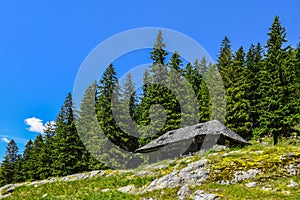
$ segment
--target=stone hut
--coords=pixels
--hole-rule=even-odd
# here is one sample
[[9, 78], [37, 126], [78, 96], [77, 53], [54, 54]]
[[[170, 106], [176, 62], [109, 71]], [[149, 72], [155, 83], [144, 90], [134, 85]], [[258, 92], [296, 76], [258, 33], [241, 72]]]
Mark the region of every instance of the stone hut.
[[166, 159], [169, 159], [180, 156], [208, 150], [216, 144], [221, 145], [231, 146], [236, 145], [242, 146], [251, 144], [236, 133], [229, 129], [224, 124], [217, 120], [213, 120], [211, 121], [181, 128], [169, 131], [146, 145], [136, 150], [137, 153], [147, 153], [150, 157], [150, 161], [154, 161]]

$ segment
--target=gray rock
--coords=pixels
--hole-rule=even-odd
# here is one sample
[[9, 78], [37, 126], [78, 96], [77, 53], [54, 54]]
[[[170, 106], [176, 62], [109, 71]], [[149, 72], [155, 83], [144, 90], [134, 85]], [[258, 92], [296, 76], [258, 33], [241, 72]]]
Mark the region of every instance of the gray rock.
[[200, 195], [204, 194], [204, 191], [202, 190], [198, 190], [194, 192], [194, 195]]
[[231, 151], [227, 153], [225, 153], [221, 156], [224, 157], [225, 157], [229, 155], [237, 154], [241, 153], [241, 150], [237, 150], [235, 151]]
[[11, 193], [7, 193], [9, 194], [0, 195], [0, 199], [3, 199], [8, 197], [11, 196]]
[[149, 165], [145, 167], [144, 168], [144, 169], [148, 169], [157, 170], [164, 169], [168, 167], [169, 163], [163, 164], [158, 165], [157, 163]]
[[180, 177], [181, 175], [185, 175], [185, 174], [194, 170], [199, 170], [197, 169], [202, 168], [207, 165], [208, 161], [207, 159], [201, 159], [201, 160], [188, 164], [188, 166], [184, 168], [182, 170], [181, 169], [179, 173]]
[[286, 157], [296, 157], [296, 154], [294, 153], [290, 153], [286, 154]]
[[225, 151], [229, 150], [230, 149], [226, 146], [222, 145], [214, 145], [211, 149], [211, 150], [216, 152]]
[[164, 176], [151, 182], [142, 192], [150, 191], [154, 190], [167, 188], [171, 188], [184, 184], [199, 184], [204, 182], [208, 179], [210, 174], [210, 170], [205, 168], [208, 164], [208, 160], [207, 159], [203, 159], [198, 161], [188, 164], [188, 166], [178, 172], [176, 170], [171, 173]]
[[123, 187], [122, 187], [117, 190], [120, 192], [125, 193], [132, 194], [136, 192], [136, 189], [134, 185], [128, 185]]
[[37, 181], [33, 181], [27, 184], [29, 186], [38, 185], [40, 183]]
[[264, 187], [264, 185], [261, 189], [265, 191], [272, 191], [273, 189], [268, 187]]
[[48, 194], [43, 194], [41, 198], [44, 198], [48, 196]]
[[23, 185], [26, 183], [20, 183], [16, 184], [9, 184], [5, 185], [0, 188], [0, 199], [2, 199], [10, 196], [11, 194], [15, 189], [15, 188]]
[[229, 185], [230, 183], [230, 181], [228, 180], [221, 180], [218, 182], [222, 185]]
[[235, 171], [234, 178], [231, 182], [233, 183], [237, 183], [243, 180], [250, 179], [251, 179], [257, 175], [257, 174], [261, 173], [261, 171], [257, 169], [250, 169], [247, 171]]
[[194, 200], [215, 200], [220, 198], [215, 194], [203, 194], [200, 196], [194, 196]]
[[257, 186], [257, 182], [250, 182], [245, 185], [249, 188], [256, 187]]
[[300, 164], [296, 165], [297, 164], [290, 164], [285, 167], [288, 174], [294, 176], [299, 176], [300, 174]]
[[106, 188], [106, 189], [101, 190], [101, 192], [107, 192], [111, 189]]
[[250, 154], [255, 154], [259, 155], [264, 153], [265, 152], [261, 150], [259, 151], [250, 151]]
[[207, 165], [208, 161], [207, 159], [201, 159], [201, 160], [188, 164], [188, 167], [192, 167], [193, 169], [197, 169], [203, 167]]
[[0, 194], [4, 194], [3, 195], [10, 193], [14, 191], [16, 187], [14, 184], [8, 184], [0, 188]]
[[198, 190], [194, 192], [195, 195], [193, 199], [196, 200], [215, 200], [219, 199], [218, 195], [214, 194], [207, 194], [203, 192], [205, 191], [199, 190]]
[[283, 191], [285, 194], [290, 195], [292, 193], [289, 191]]
[[57, 179], [56, 177], [51, 177], [53, 178], [49, 179], [49, 183], [55, 182]]
[[290, 185], [289, 183], [288, 187], [296, 187], [300, 185], [296, 182], [292, 180], [290, 180]]
[[186, 200], [189, 195], [190, 197], [191, 191], [192, 190], [189, 190], [188, 186], [185, 185], [183, 186], [179, 189], [177, 193], [178, 199], [182, 200]]
[[61, 180], [62, 181], [70, 181], [83, 180], [89, 178], [89, 173], [82, 173], [80, 174], [74, 174], [62, 177]]
[[220, 154], [218, 153], [211, 153], [207, 156], [210, 157], [218, 156]]
[[193, 184], [200, 184], [205, 182], [210, 176], [210, 170], [208, 169], [200, 169], [184, 174], [181, 173], [180, 175], [182, 179], [183, 183], [195, 185]]
[[210, 170], [205, 168], [207, 165], [208, 161], [207, 159], [203, 159], [196, 162], [190, 164], [185, 168], [181, 170], [180, 171], [178, 175], [182, 178], [183, 183], [190, 184], [197, 184], [205, 182], [209, 177], [210, 173]]
[[97, 170], [94, 171], [90, 172], [89, 177], [90, 178], [92, 178], [101, 172], [103, 171]]
[[181, 178], [176, 175], [176, 172], [172, 172], [172, 173], [166, 175], [160, 178], [155, 180], [149, 184], [149, 185], [146, 189], [146, 191], [150, 191], [160, 189], [168, 188], [172, 188], [177, 186], [181, 184]]
[[139, 171], [141, 172], [137, 172], [135, 175], [139, 177], [145, 176], [148, 175], [149, 172], [145, 171]]

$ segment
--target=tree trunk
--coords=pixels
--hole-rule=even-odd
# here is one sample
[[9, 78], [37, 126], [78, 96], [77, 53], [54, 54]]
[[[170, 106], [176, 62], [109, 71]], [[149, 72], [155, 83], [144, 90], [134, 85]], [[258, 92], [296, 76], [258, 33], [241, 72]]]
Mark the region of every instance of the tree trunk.
[[277, 145], [278, 143], [278, 134], [277, 133], [273, 133], [273, 139], [274, 143], [272, 144]]

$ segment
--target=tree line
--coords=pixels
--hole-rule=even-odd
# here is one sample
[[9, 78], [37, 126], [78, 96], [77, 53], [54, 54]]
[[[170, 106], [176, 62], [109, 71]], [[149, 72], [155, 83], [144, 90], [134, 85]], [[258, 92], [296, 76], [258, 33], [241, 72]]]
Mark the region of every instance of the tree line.
[[[97, 169], [104, 169], [110, 167], [101, 161], [110, 156], [99, 150], [108, 140], [125, 151], [132, 152], [170, 130], [178, 128], [183, 124], [190, 125], [215, 119], [221, 119], [218, 115], [212, 116], [213, 111], [221, 108], [212, 102], [211, 98], [218, 98], [218, 94], [209, 91], [210, 83], [208, 74], [221, 73], [226, 95], [226, 113], [224, 121], [225, 125], [246, 139], [257, 139], [267, 136], [272, 136], [276, 146], [279, 136], [287, 137], [296, 132], [294, 127], [300, 124], [300, 79], [300, 44], [295, 48], [287, 44], [285, 28], [281, 24], [277, 15], [268, 31], [268, 39], [264, 48], [260, 43], [252, 44], [247, 51], [241, 46], [237, 51], [233, 51], [228, 36], [223, 39], [216, 64], [208, 63], [205, 58], [185, 65], [179, 54], [175, 52], [169, 57], [160, 31], [150, 54], [153, 64], [144, 72], [142, 94], [137, 94], [131, 74], [128, 74], [123, 84], [119, 83], [116, 71], [112, 64], [108, 66], [100, 81], [94, 83], [88, 87], [81, 101], [80, 109], [76, 111], [73, 107], [72, 95], [68, 94], [54, 124], [48, 123], [43, 134], [39, 134], [33, 141], [29, 139], [21, 156], [18, 152], [18, 147], [12, 139], [8, 144], [6, 154], [0, 168], [0, 185], [20, 181], [44, 179], [54, 176], [59, 176]], [[99, 139], [99, 127], [106, 137]], [[138, 137], [128, 134], [126, 130], [138, 133]], [[124, 157], [121, 152], [110, 152]], [[81, 139], [91, 148], [86, 148]], [[78, 132], [86, 134], [79, 136]]]

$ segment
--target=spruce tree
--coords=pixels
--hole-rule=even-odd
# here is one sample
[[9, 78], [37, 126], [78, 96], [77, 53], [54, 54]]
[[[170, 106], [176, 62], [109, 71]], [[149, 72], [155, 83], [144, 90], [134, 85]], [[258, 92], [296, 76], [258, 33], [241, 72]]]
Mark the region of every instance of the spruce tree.
[[284, 106], [286, 110], [284, 119], [282, 119], [282, 123], [284, 124], [283, 136], [287, 137], [288, 136], [293, 132], [294, 127], [298, 124], [300, 124], [300, 100], [299, 102], [300, 96], [300, 76], [299, 59], [300, 61], [299, 52], [299, 48], [295, 50], [290, 47], [288, 47], [286, 58], [284, 62], [286, 63], [283, 66], [283, 75], [282, 81], [284, 86], [283, 87], [283, 93], [285, 97], [284, 100]]
[[44, 179], [48, 177], [44, 174], [44, 173], [49, 171], [49, 167], [48, 169], [44, 167], [44, 164], [46, 164], [44, 161], [48, 155], [45, 154], [44, 149], [44, 142], [41, 134], [38, 134], [34, 140], [33, 143], [30, 153], [30, 158], [31, 159], [28, 161], [33, 163], [32, 169], [30, 169], [33, 173], [31, 177], [29, 177], [29, 179], [34, 180]]
[[[120, 132], [117, 128], [112, 111], [112, 107], [113, 101], [119, 101], [118, 97], [119, 98], [118, 94], [113, 98], [114, 91], [117, 91], [119, 87], [117, 76], [115, 70], [115, 69], [111, 63], [107, 68], [102, 78], [98, 87], [98, 89], [96, 97], [96, 106], [97, 118], [102, 129], [109, 140], [118, 145], [121, 145], [119, 136]], [[117, 102], [114, 104], [117, 105]]]
[[222, 41], [219, 56], [218, 54], [217, 66], [221, 76], [222, 77], [225, 88], [228, 88], [229, 86], [230, 78], [228, 77], [229, 73], [228, 71], [232, 63], [233, 55], [231, 48], [231, 44], [230, 40], [226, 35], [225, 37]]
[[14, 169], [13, 182], [18, 183], [18, 182], [22, 182], [24, 181], [23, 177], [22, 168], [22, 155], [18, 154], [17, 157], [17, 158], [14, 165]]
[[4, 185], [9, 183], [13, 183], [14, 181], [14, 177], [16, 173], [15, 169], [16, 167], [16, 162], [17, 162], [19, 158], [18, 153], [18, 147], [14, 140], [10, 140], [6, 148], [6, 155], [5, 153], [4, 159], [1, 164], [0, 185]]
[[72, 95], [69, 93], [67, 96], [65, 101], [56, 120], [55, 125], [55, 136], [53, 139], [53, 154], [52, 158], [53, 160], [51, 168], [52, 168], [54, 176], [60, 176], [75, 173], [82, 171], [85, 167], [83, 162], [82, 164], [82, 158], [84, 154], [85, 148], [80, 139], [76, 129], [74, 119], [75, 121], [73, 109]]
[[[200, 65], [197, 59], [194, 64], [188, 63], [183, 71], [184, 77], [185, 79], [188, 83], [190, 87], [189, 89], [182, 86], [181, 87], [183, 88], [181, 98], [184, 98], [185, 102], [182, 106], [186, 106], [188, 107], [193, 104], [195, 105], [191, 107], [190, 108], [188, 113], [190, 113], [188, 117], [190, 120], [190, 122], [184, 125], [186, 126], [198, 123], [201, 117], [199, 111], [201, 109], [200, 104], [201, 106], [201, 88], [202, 76], [200, 72]], [[193, 116], [195, 112], [193, 112], [193, 108], [191, 108], [195, 106], [195, 111], [197, 112], [196, 116]], [[185, 94], [186, 93], [190, 91], [188, 90], [192, 90], [189, 95]], [[192, 101], [195, 97], [196, 102], [192, 102]], [[184, 86], [187, 87], [188, 85]]]
[[252, 44], [249, 49], [246, 56], [246, 74], [249, 86], [248, 91], [247, 89], [248, 98], [250, 102], [250, 109], [249, 114], [251, 125], [251, 131], [252, 133], [255, 128], [259, 127], [258, 118], [259, 118], [259, 114], [257, 105], [260, 98], [261, 98], [258, 91], [259, 85], [259, 81], [258, 76], [260, 72], [262, 65], [262, 51], [263, 51], [261, 46], [259, 42], [256, 46]]
[[44, 142], [43, 148], [42, 148], [41, 152], [42, 156], [41, 156], [43, 164], [43, 167], [42, 167], [40, 176], [42, 179], [45, 178], [52, 176], [52, 171], [48, 169], [52, 168], [51, 167], [53, 162], [53, 148], [54, 150], [53, 143], [54, 145], [53, 139], [55, 136], [55, 123], [49, 122], [47, 122], [45, 126], [45, 130], [44, 131], [45, 135], [43, 136]]
[[82, 162], [86, 162], [84, 171], [102, 169], [106, 168], [105, 164], [100, 162], [102, 158], [107, 156], [103, 150], [107, 141], [107, 139], [104, 134], [101, 134], [100, 126], [97, 120], [97, 117], [95, 109], [95, 104], [97, 88], [97, 83], [95, 82], [89, 86], [86, 91], [81, 101], [80, 108], [77, 112], [78, 114], [78, 118], [76, 122], [77, 131], [81, 138], [84, 142], [86, 149], [84, 152]]
[[286, 31], [279, 21], [279, 17], [276, 16], [268, 34], [269, 38], [266, 47], [267, 51], [264, 60], [263, 67], [259, 74], [260, 85], [259, 86], [259, 90], [261, 98], [258, 104], [259, 110], [259, 121], [260, 127], [255, 129], [255, 134], [260, 136], [272, 134], [274, 141], [274, 145], [278, 143], [278, 138], [280, 134], [286, 135], [288, 130], [288, 125], [284, 122], [284, 118], [287, 116], [288, 112], [287, 100], [285, 92], [285, 71], [287, 63], [286, 61], [287, 57], [287, 50], [289, 49], [283, 46], [287, 41], [286, 38]]
[[144, 79], [147, 78], [147, 83], [144, 87], [142, 103], [144, 107], [142, 115], [143, 117], [143, 121], [148, 124], [142, 124], [147, 128], [142, 128], [141, 132], [142, 138], [147, 138], [147, 142], [152, 140], [156, 138], [163, 133], [170, 127], [166, 127], [166, 123], [160, 119], [166, 117], [166, 102], [170, 94], [170, 90], [166, 87], [168, 71], [167, 70], [167, 65], [165, 64], [165, 60], [168, 53], [164, 50], [165, 44], [162, 37], [162, 33], [163, 32], [159, 31], [156, 41], [151, 52], [150, 52], [153, 62], [149, 70], [149, 76], [147, 73], [147, 77], [144, 74]]
[[199, 112], [200, 122], [206, 122], [210, 120], [211, 120], [211, 100], [208, 88], [205, 77], [207, 74], [209, 69], [208, 68], [206, 59], [203, 57], [199, 65], [200, 68], [198, 69], [203, 78], [200, 85], [199, 104]]
[[250, 121], [249, 117], [250, 103], [247, 97], [248, 97], [247, 93], [249, 86], [246, 76], [245, 65], [245, 54], [243, 48], [241, 46], [234, 56], [232, 63], [227, 69], [226, 73], [227, 81], [228, 81], [226, 90], [227, 106], [226, 121], [226, 125], [234, 131], [245, 138], [250, 138], [249, 134], [250, 132]]
[[150, 86], [149, 70], [145, 70], [143, 76], [143, 85], [142, 89], [143, 93], [142, 94], [139, 98], [140, 98], [140, 102], [137, 106], [137, 122], [139, 130], [138, 131], [140, 136], [139, 139], [139, 147], [141, 147], [150, 142], [151, 140], [150, 136], [149, 138], [148, 130], [145, 128], [143, 127], [147, 127], [150, 123], [150, 121], [149, 112], [151, 99]]
[[[124, 167], [124, 166], [128, 160], [127, 155], [124, 151], [132, 151], [131, 146], [127, 143], [129, 139], [127, 134], [123, 132], [116, 122], [114, 118], [119, 116], [118, 106], [120, 105], [120, 88], [115, 69], [111, 63], [107, 68], [102, 77], [98, 86], [96, 98], [96, 105], [97, 119], [102, 130], [105, 136], [108, 140], [106, 151], [108, 157], [106, 157], [106, 163], [109, 162], [111, 166], [118, 167]], [[113, 114], [113, 109], [117, 112]], [[119, 166], [120, 163], [123, 166]]]
[[123, 85], [121, 89], [120, 102], [117, 106], [116, 104], [114, 119], [118, 121], [118, 127], [120, 127], [122, 132], [124, 133], [123, 135], [126, 139], [126, 150], [128, 150], [132, 152], [139, 147], [138, 140], [138, 126], [136, 125], [137, 117], [137, 101], [138, 101], [135, 90], [135, 85], [132, 79], [132, 75], [129, 73], [126, 77], [124, 81]]
[[179, 53], [175, 51], [172, 55], [169, 63], [168, 64], [169, 68], [172, 69], [180, 74], [181, 74], [183, 70], [181, 69], [183, 68], [181, 68], [183, 64], [182, 65], [182, 61], [179, 54], [177, 54]]

